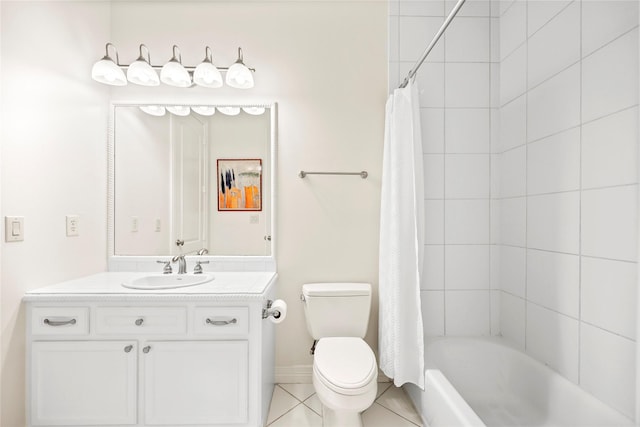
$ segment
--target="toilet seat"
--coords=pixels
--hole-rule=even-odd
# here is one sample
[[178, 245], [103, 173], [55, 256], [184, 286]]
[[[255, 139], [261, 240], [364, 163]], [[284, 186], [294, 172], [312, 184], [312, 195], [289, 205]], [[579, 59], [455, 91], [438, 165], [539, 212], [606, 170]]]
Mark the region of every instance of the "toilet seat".
[[360, 337], [329, 337], [320, 339], [316, 346], [314, 357], [314, 363], [313, 368], [317, 378], [328, 388], [337, 393], [344, 395], [358, 395], [366, 392], [367, 386], [375, 382], [377, 375], [377, 366], [375, 356], [372, 350]]

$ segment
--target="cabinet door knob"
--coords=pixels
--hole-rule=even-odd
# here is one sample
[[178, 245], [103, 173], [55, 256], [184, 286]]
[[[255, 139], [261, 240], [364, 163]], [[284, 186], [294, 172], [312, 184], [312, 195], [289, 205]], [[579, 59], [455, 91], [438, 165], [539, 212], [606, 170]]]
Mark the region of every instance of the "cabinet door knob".
[[209, 324], [215, 326], [224, 326], [237, 323], [237, 319], [233, 318], [229, 320], [213, 320], [209, 318], [206, 319], [206, 324]]
[[141, 326], [143, 324], [144, 320], [143, 318], [139, 318], [135, 321], [135, 325], [137, 326]]
[[51, 326], [61, 326], [72, 325], [76, 324], [76, 319], [74, 318], [67, 320], [63, 320], [57, 321], [46, 318], [45, 320], [44, 318], [44, 324]]
[[125, 352], [127, 353], [131, 352], [132, 348], [133, 350], [133, 345], [127, 345], [124, 349]]
[[146, 346], [142, 349], [143, 353], [147, 354], [145, 353], [149, 353], [149, 352], [151, 348], [150, 346]]

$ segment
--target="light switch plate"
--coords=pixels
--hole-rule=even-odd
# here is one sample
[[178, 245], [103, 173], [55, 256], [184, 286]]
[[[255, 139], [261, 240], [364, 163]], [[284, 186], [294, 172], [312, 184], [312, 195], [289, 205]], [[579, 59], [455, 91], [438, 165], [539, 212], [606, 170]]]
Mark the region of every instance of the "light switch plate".
[[24, 240], [24, 217], [18, 216], [5, 216], [5, 242], [15, 242]]
[[67, 215], [66, 218], [66, 236], [68, 237], [72, 237], [79, 236], [79, 215]]

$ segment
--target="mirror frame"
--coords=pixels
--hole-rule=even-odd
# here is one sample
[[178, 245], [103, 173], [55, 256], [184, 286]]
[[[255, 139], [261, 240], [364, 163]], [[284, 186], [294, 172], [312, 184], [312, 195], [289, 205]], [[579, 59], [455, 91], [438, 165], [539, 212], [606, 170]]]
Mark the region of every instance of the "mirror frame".
[[[207, 271], [219, 268], [229, 271], [276, 271], [276, 232], [277, 172], [278, 132], [277, 128], [278, 118], [277, 102], [265, 103], [233, 103], [179, 102], [179, 104], [188, 106], [207, 105], [218, 107], [230, 106], [235, 107], [263, 107], [269, 109], [270, 115], [270, 165], [271, 172], [270, 189], [271, 195], [270, 218], [270, 238], [271, 250], [270, 255], [258, 256], [251, 255], [245, 256], [235, 256], [218, 255], [198, 256], [198, 259], [209, 260]], [[156, 260], [165, 259], [171, 255], [115, 255], [115, 112], [117, 107], [138, 107], [142, 105], [173, 105], [175, 102], [111, 102], [110, 107], [110, 112], [108, 132], [107, 209], [107, 245], [108, 271], [162, 271], [156, 264]]]

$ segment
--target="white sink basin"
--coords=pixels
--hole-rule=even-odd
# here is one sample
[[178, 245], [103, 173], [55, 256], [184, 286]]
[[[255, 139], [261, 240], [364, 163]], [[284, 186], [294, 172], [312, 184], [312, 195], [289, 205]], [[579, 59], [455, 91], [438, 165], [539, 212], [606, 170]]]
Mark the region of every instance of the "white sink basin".
[[200, 285], [212, 281], [215, 275], [209, 274], [158, 274], [140, 277], [124, 283], [121, 285], [127, 288], [143, 290], [171, 289], [185, 287]]

